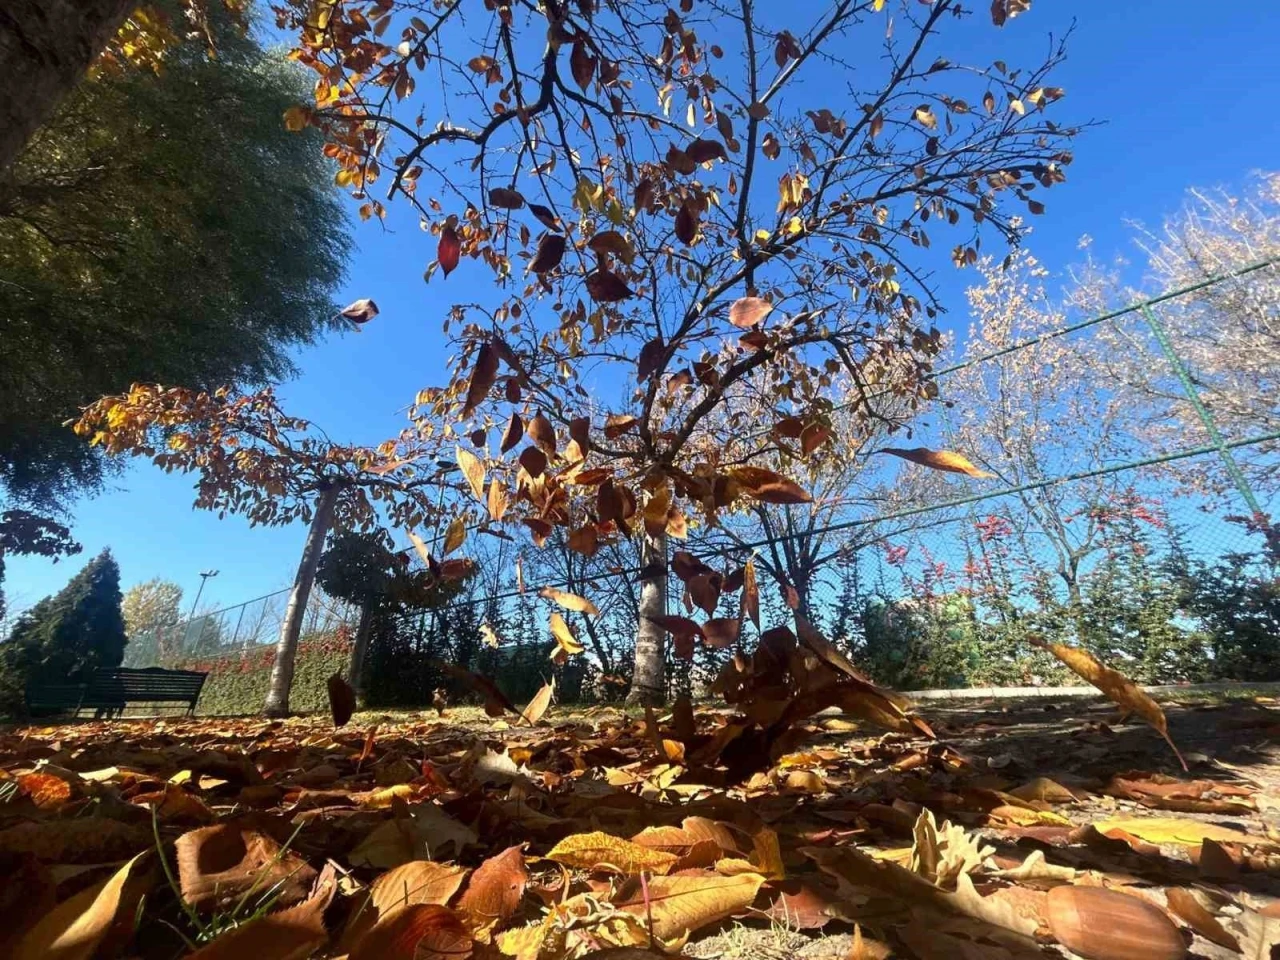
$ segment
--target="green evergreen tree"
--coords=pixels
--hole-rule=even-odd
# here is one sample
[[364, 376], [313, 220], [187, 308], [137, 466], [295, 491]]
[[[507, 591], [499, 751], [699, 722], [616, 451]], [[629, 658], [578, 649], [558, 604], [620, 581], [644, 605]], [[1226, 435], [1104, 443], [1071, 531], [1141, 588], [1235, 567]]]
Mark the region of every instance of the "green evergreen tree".
[[22, 691], [31, 682], [72, 683], [79, 682], [95, 669], [120, 666], [127, 641], [121, 602], [118, 565], [107, 549], [88, 563], [58, 594], [42, 600], [18, 620], [8, 640], [0, 650], [0, 709], [11, 714], [20, 710]]
[[[32, 139], [14, 165], [0, 177], [0, 432], [0, 499], [55, 509], [76, 493], [97, 488], [110, 462], [62, 424], [88, 403], [143, 380], [203, 388], [268, 382], [293, 372], [289, 351], [339, 324], [333, 296], [342, 280], [349, 239], [329, 162], [320, 155], [318, 134], [286, 131], [282, 114], [307, 94], [309, 84], [298, 68], [232, 27], [224, 4], [209, 4], [207, 13], [218, 55], [211, 55], [207, 43], [185, 43], [169, 51], [162, 73], [128, 70], [82, 81]], [[183, 16], [176, 2], [161, 0], [174, 18]]]

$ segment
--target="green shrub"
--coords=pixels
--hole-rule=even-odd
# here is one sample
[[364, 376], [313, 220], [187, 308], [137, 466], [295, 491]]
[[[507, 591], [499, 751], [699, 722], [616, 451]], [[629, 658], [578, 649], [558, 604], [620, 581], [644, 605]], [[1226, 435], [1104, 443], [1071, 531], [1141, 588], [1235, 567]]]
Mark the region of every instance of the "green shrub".
[[[199, 715], [242, 715], [259, 713], [263, 707], [275, 658], [274, 645], [255, 650], [247, 656], [189, 660], [176, 665], [180, 669], [200, 670], [208, 673], [197, 708]], [[327, 680], [332, 674], [345, 672], [350, 654], [351, 638], [348, 630], [341, 628], [332, 633], [302, 638], [299, 644], [290, 702], [292, 708], [299, 712], [322, 712], [328, 710]]]

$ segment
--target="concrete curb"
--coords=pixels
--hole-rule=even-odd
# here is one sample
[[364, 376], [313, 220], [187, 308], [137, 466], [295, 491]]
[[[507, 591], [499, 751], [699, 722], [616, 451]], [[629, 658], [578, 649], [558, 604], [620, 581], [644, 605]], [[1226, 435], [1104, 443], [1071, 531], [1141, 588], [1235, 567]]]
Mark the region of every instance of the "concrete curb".
[[[1042, 687], [967, 688], [901, 691], [901, 695], [913, 700], [1052, 698], [1103, 696], [1102, 692], [1091, 686], [1057, 687], [1046, 686]], [[1221, 682], [1198, 684], [1143, 686], [1143, 690], [1149, 693], [1168, 694], [1193, 693], [1224, 693], [1249, 690], [1280, 694], [1280, 682]]]

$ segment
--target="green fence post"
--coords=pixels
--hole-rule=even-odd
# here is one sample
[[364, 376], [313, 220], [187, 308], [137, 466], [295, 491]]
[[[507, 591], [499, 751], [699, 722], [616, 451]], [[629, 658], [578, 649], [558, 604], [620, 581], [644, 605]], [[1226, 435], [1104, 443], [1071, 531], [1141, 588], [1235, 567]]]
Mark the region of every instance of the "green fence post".
[[1266, 523], [1262, 507], [1218, 429], [1212, 415], [1201, 399], [1188, 369], [1169, 339], [1165, 329], [1148, 302], [1143, 301], [1139, 306], [1139, 310], [1152, 331], [1165, 357], [1178, 377], [1182, 387], [1220, 457], [1230, 478], [1248, 507], [1251, 519], [1259, 523]]

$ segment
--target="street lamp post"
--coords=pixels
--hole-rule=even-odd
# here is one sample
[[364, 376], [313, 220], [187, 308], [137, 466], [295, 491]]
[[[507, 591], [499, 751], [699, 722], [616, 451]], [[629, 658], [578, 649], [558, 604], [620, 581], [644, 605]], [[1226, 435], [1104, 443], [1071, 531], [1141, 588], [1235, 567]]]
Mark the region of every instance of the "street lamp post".
[[208, 579], [215, 577], [220, 573], [217, 569], [203, 571], [200, 573], [201, 583], [199, 588], [188, 619], [188, 623], [193, 622], [202, 593]]

